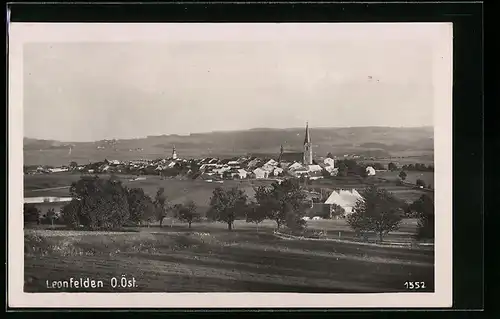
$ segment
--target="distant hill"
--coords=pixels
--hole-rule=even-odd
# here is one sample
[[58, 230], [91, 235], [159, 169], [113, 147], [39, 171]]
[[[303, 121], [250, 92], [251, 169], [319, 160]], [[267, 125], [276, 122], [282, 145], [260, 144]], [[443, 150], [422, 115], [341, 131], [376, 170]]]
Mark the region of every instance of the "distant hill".
[[[207, 157], [211, 156], [228, 157], [253, 153], [278, 155], [281, 143], [286, 151], [301, 151], [304, 138], [304, 128], [275, 129], [261, 128], [242, 131], [198, 133], [189, 135], [171, 135], [151, 136], [133, 139], [104, 140], [92, 142], [63, 142], [48, 140], [40, 140], [29, 138], [24, 138], [24, 155], [25, 165], [62, 165], [74, 161], [81, 163], [86, 163], [101, 160], [105, 158], [110, 159], [128, 160], [141, 158], [150, 159], [170, 156], [172, 148], [175, 144], [178, 155], [185, 158]], [[405, 128], [377, 127], [353, 127], [349, 128], [310, 128], [313, 147], [314, 156], [325, 156], [329, 151], [334, 155], [354, 154], [375, 157], [394, 156], [406, 156], [414, 154], [433, 154], [433, 127]]]

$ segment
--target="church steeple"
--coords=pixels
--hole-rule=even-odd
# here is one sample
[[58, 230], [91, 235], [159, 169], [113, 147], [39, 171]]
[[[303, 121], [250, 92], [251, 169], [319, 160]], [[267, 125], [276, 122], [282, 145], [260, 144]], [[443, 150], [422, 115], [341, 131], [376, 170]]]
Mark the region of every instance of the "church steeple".
[[312, 165], [312, 148], [311, 139], [309, 131], [308, 122], [306, 122], [306, 130], [305, 134], [304, 145], [303, 160], [304, 164], [308, 165]]
[[173, 160], [177, 159], [177, 155], [175, 147], [175, 145], [173, 146], [172, 155], [172, 159], [175, 159]]

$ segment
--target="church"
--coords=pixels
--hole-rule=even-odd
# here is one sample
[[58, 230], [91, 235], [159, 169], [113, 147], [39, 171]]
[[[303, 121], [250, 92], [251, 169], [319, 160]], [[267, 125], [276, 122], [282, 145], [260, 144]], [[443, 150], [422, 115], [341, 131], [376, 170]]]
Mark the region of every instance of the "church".
[[305, 136], [303, 146], [303, 152], [284, 152], [283, 145], [281, 145], [280, 152], [278, 159], [278, 163], [287, 162], [291, 163], [296, 162], [301, 163], [304, 165], [312, 165], [317, 164], [313, 160], [312, 146], [310, 133], [309, 131], [308, 122], [306, 124]]

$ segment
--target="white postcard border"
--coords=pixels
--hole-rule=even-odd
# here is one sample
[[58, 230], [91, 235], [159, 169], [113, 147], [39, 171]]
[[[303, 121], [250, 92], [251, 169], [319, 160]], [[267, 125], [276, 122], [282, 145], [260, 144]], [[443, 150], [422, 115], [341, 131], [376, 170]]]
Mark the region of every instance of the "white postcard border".
[[[397, 23], [392, 29], [396, 31], [386, 36], [419, 36], [418, 30], [427, 30], [427, 36], [435, 39], [433, 47], [434, 92], [435, 176], [436, 233], [435, 244], [435, 293], [335, 294], [279, 293], [24, 293], [24, 243], [22, 210], [23, 196], [23, 63], [22, 51], [24, 42], [148, 42], [179, 38], [201, 41], [207, 41], [236, 39], [240, 41], [271, 39], [276, 36], [287, 36], [300, 37], [309, 41], [320, 41], [327, 31], [342, 28], [346, 30], [346, 38], [355, 37], [362, 28], [368, 28], [367, 23], [345, 24], [301, 24], [295, 23], [267, 24], [91, 24], [10, 23], [9, 28], [9, 118], [8, 217], [8, 306], [13, 307], [79, 307], [112, 308], [116, 307], [137, 308], [323, 308], [395, 308], [451, 307], [452, 303], [452, 64], [452, 23]], [[370, 29], [384, 24], [370, 24]]]

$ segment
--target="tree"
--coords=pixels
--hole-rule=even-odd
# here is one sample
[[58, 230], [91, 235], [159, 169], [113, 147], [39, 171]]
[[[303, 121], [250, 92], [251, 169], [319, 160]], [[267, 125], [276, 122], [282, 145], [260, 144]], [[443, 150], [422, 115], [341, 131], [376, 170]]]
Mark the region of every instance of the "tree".
[[327, 155], [327, 158], [334, 159], [334, 157], [332, 153], [330, 151]]
[[364, 178], [368, 177], [368, 172], [366, 168], [360, 166], [358, 170], [359, 174], [359, 176], [363, 177]]
[[384, 170], [385, 168], [382, 164], [377, 162], [378, 163], [373, 163], [372, 167], [376, 170]]
[[330, 216], [333, 217], [333, 216], [337, 217], [341, 217], [345, 215], [345, 209], [341, 206], [335, 203], [331, 205], [330, 212]]
[[130, 215], [129, 219], [132, 223], [136, 224], [140, 224], [143, 222], [147, 222], [148, 224], [153, 221], [156, 217], [155, 212], [155, 206], [152, 200], [149, 196], [145, 194], [143, 188], [133, 188], [127, 190], [127, 197], [129, 208]]
[[33, 204], [24, 203], [24, 213], [23, 211], [24, 218], [24, 223], [26, 224], [36, 222], [38, 225], [40, 222], [40, 212], [37, 207]]
[[236, 219], [244, 215], [246, 211], [247, 201], [247, 196], [244, 191], [236, 187], [226, 190], [219, 187], [213, 190], [213, 194], [210, 200], [210, 208], [207, 215], [213, 220], [225, 223], [228, 225], [228, 230], [232, 230], [234, 222]]
[[434, 200], [425, 194], [411, 204], [409, 208], [411, 211], [416, 213], [419, 219], [418, 224], [417, 239], [433, 239], [435, 230]]
[[191, 228], [192, 223], [198, 221], [199, 221], [200, 217], [198, 213], [196, 212], [197, 208], [196, 204], [192, 201], [188, 201], [185, 203], [177, 206], [176, 209], [177, 218], [182, 221], [188, 223], [188, 228]]
[[[255, 198], [258, 204], [263, 210], [267, 212], [267, 217], [275, 221], [278, 229], [287, 222], [287, 214], [294, 214], [298, 216], [305, 214], [304, 206], [306, 197], [296, 180], [288, 179], [280, 183], [274, 182], [270, 188], [260, 186], [256, 191]], [[289, 221], [293, 219], [288, 218]]]
[[129, 219], [129, 206], [127, 200], [126, 190], [118, 179], [112, 177], [107, 180], [100, 179], [98, 176], [92, 177], [87, 177], [83, 176], [78, 182], [72, 184], [70, 191], [75, 200], [69, 203], [70, 209], [63, 209], [63, 211], [70, 215], [63, 218], [65, 221], [69, 221], [72, 226], [76, 222], [92, 230], [101, 229], [109, 229], [122, 227], [125, 222]]
[[248, 223], [255, 223], [257, 227], [257, 232], [259, 232], [259, 224], [264, 221], [267, 217], [267, 213], [264, 207], [261, 206], [256, 203], [250, 203], [247, 208], [246, 221]]
[[50, 208], [47, 212], [46, 214], [46, 218], [50, 221], [52, 227], [53, 225], [54, 227], [54, 221], [56, 218], [57, 217], [55, 212], [54, 208]]
[[366, 213], [366, 212], [363, 208], [363, 201], [357, 201], [353, 210], [353, 213], [349, 214], [346, 219], [349, 226], [353, 229], [357, 237], [363, 236], [364, 237], [366, 233], [371, 230], [371, 226], [369, 218]]
[[160, 222], [160, 227], [162, 227], [163, 221], [167, 216], [168, 208], [168, 204], [167, 199], [164, 188], [160, 187], [157, 191], [154, 203], [156, 215], [157, 220]]
[[342, 176], [343, 177], [347, 176], [348, 170], [348, 168], [346, 164], [342, 162], [340, 164], [339, 162], [338, 171], [338, 176]]
[[396, 164], [392, 162], [391, 161], [388, 165], [388, 170], [393, 171], [397, 170], [398, 168]]
[[299, 231], [304, 229], [307, 223], [303, 218], [305, 214], [305, 210], [300, 209], [303, 207], [296, 207], [290, 203], [285, 203], [283, 209], [285, 217], [285, 224], [287, 228], [293, 231]]
[[416, 186], [419, 187], [424, 187], [426, 186], [424, 181], [421, 179], [417, 179], [416, 182]]
[[402, 178], [400, 179], [404, 181], [407, 177], [407, 173], [406, 172], [402, 170], [399, 175], [399, 177]]
[[394, 196], [384, 189], [379, 189], [375, 186], [371, 186], [362, 192], [362, 199], [357, 201], [353, 213], [349, 215], [347, 222], [356, 232], [361, 233], [372, 231], [376, 233], [379, 237], [380, 241], [383, 241], [383, 236], [390, 232], [398, 229], [402, 216], [401, 202], [394, 197]]
[[64, 224], [72, 228], [76, 228], [80, 225], [80, 211], [81, 207], [80, 202], [76, 199], [74, 199], [65, 205], [61, 211], [61, 216]]
[[72, 169], [72, 170], [76, 169], [78, 165], [75, 161], [71, 161], [69, 165], [70, 169]]

